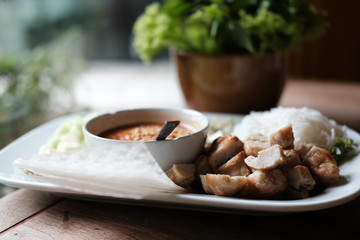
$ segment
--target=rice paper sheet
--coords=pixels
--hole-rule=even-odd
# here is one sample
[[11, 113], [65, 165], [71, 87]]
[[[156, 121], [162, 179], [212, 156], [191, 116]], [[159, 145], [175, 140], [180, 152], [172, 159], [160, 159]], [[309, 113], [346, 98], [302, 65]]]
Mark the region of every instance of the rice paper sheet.
[[170, 180], [158, 164], [147, 148], [145, 144], [139, 143], [125, 145], [124, 146], [91, 148], [84, 149], [68, 152], [62, 152], [49, 154], [31, 155], [22, 156], [14, 161], [16, 178], [28, 178], [43, 182], [48, 182], [79, 193], [115, 197], [120, 197], [140, 199], [148, 195], [154, 194], [175, 193], [184, 192], [183, 188], [178, 186]]

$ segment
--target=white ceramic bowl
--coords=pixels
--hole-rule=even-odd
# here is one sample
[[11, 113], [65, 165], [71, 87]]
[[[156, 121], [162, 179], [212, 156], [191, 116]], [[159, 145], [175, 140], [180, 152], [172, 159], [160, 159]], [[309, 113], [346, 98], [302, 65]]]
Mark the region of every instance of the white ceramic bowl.
[[[110, 146], [112, 147], [127, 144], [145, 144], [148, 149], [160, 166], [164, 171], [168, 170], [174, 164], [192, 162], [200, 153], [204, 146], [207, 134], [209, 123], [208, 118], [201, 113], [193, 110], [176, 108], [143, 108], [141, 109], [132, 109], [103, 114], [94, 117], [90, 119], [85, 123], [83, 128], [85, 140], [89, 147]], [[154, 141], [127, 141], [110, 139], [98, 136], [104, 132], [119, 127], [134, 124], [148, 122], [155, 122], [174, 121], [179, 120], [183, 123], [191, 126], [195, 129], [195, 133], [170, 140]]]

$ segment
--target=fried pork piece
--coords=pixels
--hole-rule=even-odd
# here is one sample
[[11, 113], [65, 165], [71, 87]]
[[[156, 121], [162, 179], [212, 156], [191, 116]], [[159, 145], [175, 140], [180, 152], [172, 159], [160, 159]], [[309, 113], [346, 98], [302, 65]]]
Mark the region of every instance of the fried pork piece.
[[244, 151], [242, 151], [236, 155], [228, 161], [215, 171], [216, 174], [226, 174], [232, 176], [247, 176], [251, 173], [248, 167], [245, 163], [244, 160], [246, 157], [246, 155]]
[[208, 158], [205, 154], [201, 154], [200, 157], [199, 155], [195, 161], [196, 170], [195, 175], [197, 176], [212, 172], [211, 168], [208, 162]]
[[307, 153], [304, 160], [304, 164], [308, 167], [315, 176], [316, 180], [321, 184], [327, 186], [331, 186], [336, 184], [339, 180], [339, 169], [335, 160], [328, 150], [315, 146], [313, 146]]
[[299, 153], [294, 149], [284, 149], [283, 152], [287, 160], [286, 165], [289, 168], [296, 166], [301, 164], [301, 159]]
[[223, 136], [216, 139], [211, 146], [209, 150], [208, 161], [213, 171], [214, 171], [238, 153], [243, 150], [243, 143], [236, 136], [232, 136], [228, 135], [227, 136]]
[[207, 174], [205, 175], [200, 175], [201, 180], [204, 191], [209, 194], [214, 194], [220, 196], [233, 196], [237, 194], [243, 189], [247, 182], [247, 177], [241, 176], [232, 176], [220, 174]]
[[246, 185], [240, 195], [244, 197], [257, 198], [274, 198], [279, 196], [284, 193], [287, 188], [287, 180], [281, 170], [277, 169], [270, 170], [256, 170], [247, 177], [248, 180]]
[[190, 185], [195, 179], [195, 164], [174, 164], [170, 169], [165, 172], [168, 177], [176, 184], [182, 187], [186, 187]]
[[277, 167], [278, 166], [286, 163], [286, 156], [284, 155], [282, 147], [279, 145], [275, 145], [259, 152], [258, 157], [250, 156], [245, 159], [245, 163], [251, 168], [257, 170], [269, 170]]
[[293, 148], [294, 138], [293, 131], [291, 123], [290, 125], [280, 129], [269, 136], [269, 144], [272, 145], [277, 145], [275, 144], [281, 145], [284, 149], [289, 148]]
[[264, 135], [260, 133], [256, 133], [258, 134], [253, 134], [248, 136], [246, 139], [247, 140], [259, 141], [264, 142], [268, 142], [268, 138]]
[[193, 185], [193, 187], [200, 189], [202, 189], [200, 175], [204, 175], [208, 173], [212, 173], [211, 167], [210, 166], [208, 162], [208, 157], [204, 154], [200, 154], [195, 161], [196, 170], [195, 171], [195, 181]]
[[289, 186], [299, 191], [303, 189], [309, 191], [313, 189], [315, 185], [315, 181], [312, 176], [309, 170], [306, 166], [298, 165], [285, 171], [285, 174], [287, 178]]
[[267, 138], [264, 135], [260, 134], [256, 134], [248, 137], [244, 140], [244, 150], [246, 154], [246, 155], [251, 156], [249, 155], [256, 156], [257, 156], [259, 151], [261, 151], [269, 147], [270, 147], [270, 145]]
[[300, 157], [300, 159], [303, 161], [304, 160], [306, 155], [314, 145], [315, 144], [308, 144], [298, 143], [300, 144], [296, 144], [294, 148], [298, 153]]

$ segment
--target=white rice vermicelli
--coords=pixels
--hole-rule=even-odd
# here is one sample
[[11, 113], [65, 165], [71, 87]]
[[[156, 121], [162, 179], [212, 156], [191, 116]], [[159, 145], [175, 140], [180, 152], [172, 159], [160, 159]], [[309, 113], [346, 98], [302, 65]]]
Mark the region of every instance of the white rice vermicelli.
[[311, 143], [328, 149], [333, 146], [335, 137], [344, 137], [346, 133], [345, 130], [345, 126], [340, 126], [333, 120], [329, 119], [317, 110], [306, 108], [294, 108], [279, 107], [263, 112], [253, 112], [246, 116], [244, 118], [241, 123], [235, 126], [232, 134], [239, 137], [239, 139], [243, 140], [250, 135], [260, 133], [268, 137], [272, 133], [290, 124], [292, 124], [295, 140], [294, 144], [301, 143]]

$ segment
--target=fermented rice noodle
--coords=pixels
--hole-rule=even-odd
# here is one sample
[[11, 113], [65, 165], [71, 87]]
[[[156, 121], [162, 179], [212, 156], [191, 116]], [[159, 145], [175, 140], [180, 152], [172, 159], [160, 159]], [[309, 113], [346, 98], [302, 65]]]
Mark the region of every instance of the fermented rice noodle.
[[286, 126], [292, 124], [295, 139], [294, 143], [310, 143], [315, 144], [321, 147], [329, 149], [333, 146], [335, 137], [339, 137], [341, 138], [345, 137], [345, 133], [346, 127], [338, 125], [335, 121], [328, 118], [318, 111], [307, 108], [292, 108], [279, 107], [263, 112], [252, 112], [244, 118], [240, 124], [235, 125], [232, 134], [239, 137], [239, 139], [244, 140], [248, 135], [260, 133], [267, 136], [281, 128]]

